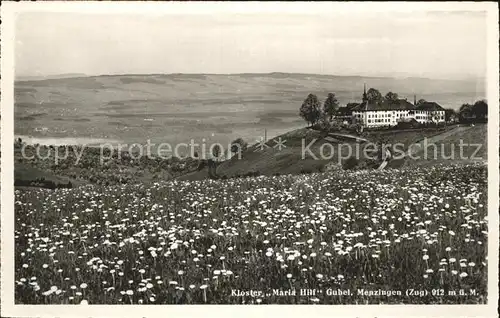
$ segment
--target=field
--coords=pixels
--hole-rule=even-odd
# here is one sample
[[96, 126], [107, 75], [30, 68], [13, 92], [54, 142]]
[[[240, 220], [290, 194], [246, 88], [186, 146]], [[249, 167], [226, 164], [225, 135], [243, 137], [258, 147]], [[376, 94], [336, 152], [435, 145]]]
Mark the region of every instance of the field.
[[[487, 189], [486, 166], [477, 164], [406, 168], [395, 170], [348, 172], [340, 171], [292, 176], [288, 175], [218, 180], [157, 182], [151, 185], [91, 186], [53, 191], [42, 189], [16, 190], [15, 213], [15, 252], [16, 304], [104, 304], [287, 303], [354, 304], [379, 303], [485, 303], [487, 295]], [[322, 291], [313, 296], [280, 296], [279, 290], [314, 288]], [[402, 291], [402, 295], [388, 297], [357, 294], [358, 289]], [[253, 297], [232, 296], [232, 290], [262, 291], [262, 296]], [[351, 296], [327, 296], [327, 289], [351, 289]], [[427, 290], [424, 296], [406, 295], [406, 289]]]
[[[483, 124], [477, 124], [474, 126], [463, 126], [456, 129], [453, 134], [444, 134], [429, 138], [428, 143], [435, 146], [429, 146], [427, 152], [429, 157], [432, 158], [436, 157], [439, 160], [423, 160], [412, 160], [407, 163], [411, 165], [432, 165], [437, 163], [464, 162], [470, 162], [480, 160], [487, 161], [487, 125]], [[423, 159], [426, 154], [422, 151], [415, 153], [416, 156]], [[461, 142], [464, 145], [460, 151]]]
[[[404, 166], [432, 166], [438, 164], [465, 163], [476, 162], [486, 162], [487, 158], [487, 125], [483, 124], [477, 124], [473, 126], [461, 124], [460, 125], [447, 127], [447, 129], [438, 133], [432, 130], [400, 132], [387, 136], [381, 133], [379, 138], [387, 140], [393, 145], [397, 143], [404, 143], [407, 156], [403, 159], [396, 159], [389, 162], [388, 167], [393, 168], [398, 168]], [[367, 138], [377, 138], [376, 135]], [[460, 150], [461, 144], [463, 144], [462, 150]]]

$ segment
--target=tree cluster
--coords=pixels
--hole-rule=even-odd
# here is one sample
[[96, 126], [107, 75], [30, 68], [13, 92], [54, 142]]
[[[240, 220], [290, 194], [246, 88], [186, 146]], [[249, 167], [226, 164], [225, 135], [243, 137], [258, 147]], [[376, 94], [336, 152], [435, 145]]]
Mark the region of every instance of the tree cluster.
[[461, 122], [487, 122], [488, 105], [486, 100], [480, 100], [471, 105], [467, 103], [461, 106], [459, 112], [459, 117]]
[[317, 96], [314, 94], [309, 94], [305, 100], [300, 108], [299, 114], [306, 122], [312, 126], [320, 122], [321, 121], [325, 123], [332, 120], [335, 114], [339, 107], [339, 103], [334, 93], [329, 93], [322, 107]]

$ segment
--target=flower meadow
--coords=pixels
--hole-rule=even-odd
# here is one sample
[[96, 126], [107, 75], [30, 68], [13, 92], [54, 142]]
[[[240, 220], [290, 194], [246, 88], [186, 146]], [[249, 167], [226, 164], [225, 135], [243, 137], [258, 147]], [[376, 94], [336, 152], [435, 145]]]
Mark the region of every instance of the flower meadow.
[[[487, 294], [487, 167], [477, 164], [375, 171], [340, 171], [310, 174], [195, 181], [168, 181], [149, 184], [133, 184], [113, 186], [88, 186], [71, 189], [16, 189], [15, 214], [15, 278], [16, 304], [286, 304], [451, 303], [485, 303]], [[350, 296], [331, 296], [321, 293], [311, 296], [283, 296], [272, 294], [272, 289], [352, 289]], [[354, 291], [360, 288], [367, 290], [401, 290], [403, 295], [390, 297], [357, 295]], [[253, 290], [268, 293], [261, 297], [243, 297], [232, 294], [234, 290]], [[473, 288], [477, 294], [451, 297], [446, 291]], [[406, 295], [405, 289], [429, 290], [426, 296]], [[442, 289], [446, 294], [430, 293], [433, 289]]]

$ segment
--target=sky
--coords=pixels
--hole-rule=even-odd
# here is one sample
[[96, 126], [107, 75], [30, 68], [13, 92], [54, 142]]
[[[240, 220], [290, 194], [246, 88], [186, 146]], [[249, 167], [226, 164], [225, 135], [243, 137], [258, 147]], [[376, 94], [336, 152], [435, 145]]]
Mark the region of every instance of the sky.
[[25, 12], [18, 15], [15, 30], [15, 76], [41, 76], [72, 73], [83, 73], [89, 75], [114, 74], [187, 73], [257, 73], [280, 72], [343, 75], [394, 76], [411, 76], [437, 78], [486, 77], [486, 14], [481, 12], [437, 12], [349, 13], [299, 14], [289, 13], [194, 15], [88, 14], [73, 13]]

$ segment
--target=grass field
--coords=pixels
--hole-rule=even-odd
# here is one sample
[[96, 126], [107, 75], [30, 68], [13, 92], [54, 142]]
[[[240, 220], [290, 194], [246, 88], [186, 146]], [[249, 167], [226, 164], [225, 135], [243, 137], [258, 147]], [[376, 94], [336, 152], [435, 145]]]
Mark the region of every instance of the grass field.
[[[458, 127], [454, 133], [431, 137], [429, 139], [429, 143], [433, 145], [427, 147], [427, 155], [430, 159], [424, 158], [426, 154], [423, 149], [414, 153], [416, 156], [423, 159], [409, 160], [407, 164], [415, 166], [415, 165], [426, 166], [433, 165], [437, 163], [466, 162], [482, 161], [486, 162], [487, 158], [487, 124], [477, 124], [474, 126], [466, 126]], [[461, 143], [463, 145], [461, 151], [460, 147]]]
[[41, 178], [52, 181], [56, 183], [67, 183], [71, 179], [62, 177], [58, 177], [51, 173], [34, 167], [30, 165], [26, 164], [18, 163], [16, 165], [16, 169], [14, 169], [15, 179], [18, 180], [35, 180]]
[[[16, 304], [163, 304], [186, 303], [337, 303], [350, 304], [383, 303], [485, 303], [487, 295], [487, 196], [486, 165], [448, 166], [379, 171], [313, 173], [299, 176], [276, 176], [223, 180], [177, 181], [107, 187], [90, 186], [52, 191], [42, 189], [16, 190], [15, 213], [15, 254]], [[315, 288], [325, 291], [313, 297], [277, 296], [276, 289]], [[356, 291], [361, 288], [367, 291], [382, 289], [402, 292], [401, 296], [384, 297], [357, 295]], [[231, 289], [262, 291], [263, 296], [251, 298], [231, 296]], [[351, 289], [352, 296], [335, 297], [326, 295], [326, 289]], [[421, 297], [405, 295], [408, 288], [425, 290], [429, 293]]]

